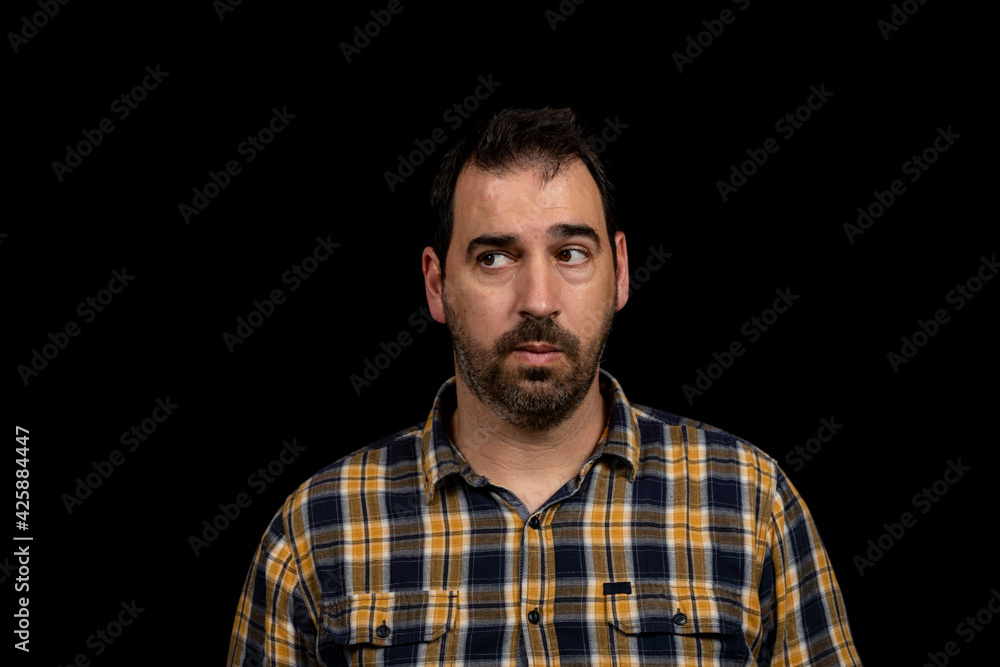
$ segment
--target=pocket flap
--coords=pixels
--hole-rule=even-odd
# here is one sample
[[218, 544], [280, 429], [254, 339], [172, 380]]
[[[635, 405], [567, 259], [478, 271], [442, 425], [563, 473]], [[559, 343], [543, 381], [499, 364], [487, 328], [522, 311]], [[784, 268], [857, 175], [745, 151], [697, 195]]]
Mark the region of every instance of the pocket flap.
[[707, 588], [687, 586], [677, 587], [665, 582], [643, 582], [634, 584], [630, 594], [622, 593], [606, 596], [606, 610], [609, 623], [627, 634], [655, 633], [688, 634], [701, 634], [705, 633], [730, 634], [741, 630], [743, 623], [742, 604], [729, 592]]
[[384, 646], [432, 641], [445, 633], [452, 625], [458, 598], [458, 591], [406, 591], [404, 592], [360, 593], [337, 599], [324, 609], [323, 620], [325, 629], [336, 643], [344, 645], [361, 644]]

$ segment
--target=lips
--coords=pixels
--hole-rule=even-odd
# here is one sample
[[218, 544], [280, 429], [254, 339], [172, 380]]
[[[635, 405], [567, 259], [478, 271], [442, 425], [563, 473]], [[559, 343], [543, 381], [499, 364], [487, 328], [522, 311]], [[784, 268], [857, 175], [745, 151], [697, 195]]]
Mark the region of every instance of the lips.
[[519, 345], [514, 349], [535, 353], [557, 352], [561, 351], [559, 348], [552, 345], [541, 343], [531, 343]]
[[522, 363], [534, 366], [538, 365], [561, 364], [568, 362], [572, 365], [578, 362], [580, 351], [580, 342], [575, 336], [551, 318], [543, 318], [525, 317], [515, 326], [499, 336], [492, 347], [496, 359], [505, 360], [512, 357]]
[[563, 356], [563, 352], [557, 347], [549, 344], [541, 343], [529, 343], [522, 344], [514, 348], [513, 355], [522, 362], [536, 366], [543, 366], [554, 363]]

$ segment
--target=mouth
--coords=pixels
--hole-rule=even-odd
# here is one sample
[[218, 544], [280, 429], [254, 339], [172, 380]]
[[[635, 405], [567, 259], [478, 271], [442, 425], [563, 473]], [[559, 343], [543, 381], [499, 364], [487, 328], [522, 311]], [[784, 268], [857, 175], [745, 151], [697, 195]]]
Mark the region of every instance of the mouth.
[[546, 365], [554, 362], [562, 356], [562, 351], [555, 346], [543, 343], [528, 343], [517, 346], [513, 351], [514, 356], [523, 362], [535, 365]]

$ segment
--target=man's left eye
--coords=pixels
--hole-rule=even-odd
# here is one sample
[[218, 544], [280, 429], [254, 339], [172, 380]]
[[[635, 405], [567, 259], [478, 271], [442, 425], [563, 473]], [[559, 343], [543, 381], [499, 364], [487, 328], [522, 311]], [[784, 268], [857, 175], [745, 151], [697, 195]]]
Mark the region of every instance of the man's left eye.
[[564, 263], [575, 264], [580, 263], [586, 260], [588, 256], [585, 251], [578, 249], [562, 249], [557, 254], [557, 258]]

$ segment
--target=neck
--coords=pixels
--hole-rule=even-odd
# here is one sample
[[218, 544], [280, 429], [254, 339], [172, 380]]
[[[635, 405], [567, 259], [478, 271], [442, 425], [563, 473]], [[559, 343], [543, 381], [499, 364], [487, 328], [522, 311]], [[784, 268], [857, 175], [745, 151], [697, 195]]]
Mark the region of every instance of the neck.
[[570, 479], [578, 474], [593, 452], [608, 421], [610, 407], [600, 391], [599, 374], [597, 374], [582, 403], [568, 419], [550, 429], [544, 430], [524, 429], [504, 421], [478, 399], [458, 376], [456, 382], [456, 408], [447, 423], [449, 437], [475, 472], [489, 479], [491, 483], [506, 488], [518, 496], [529, 512], [533, 512]]

